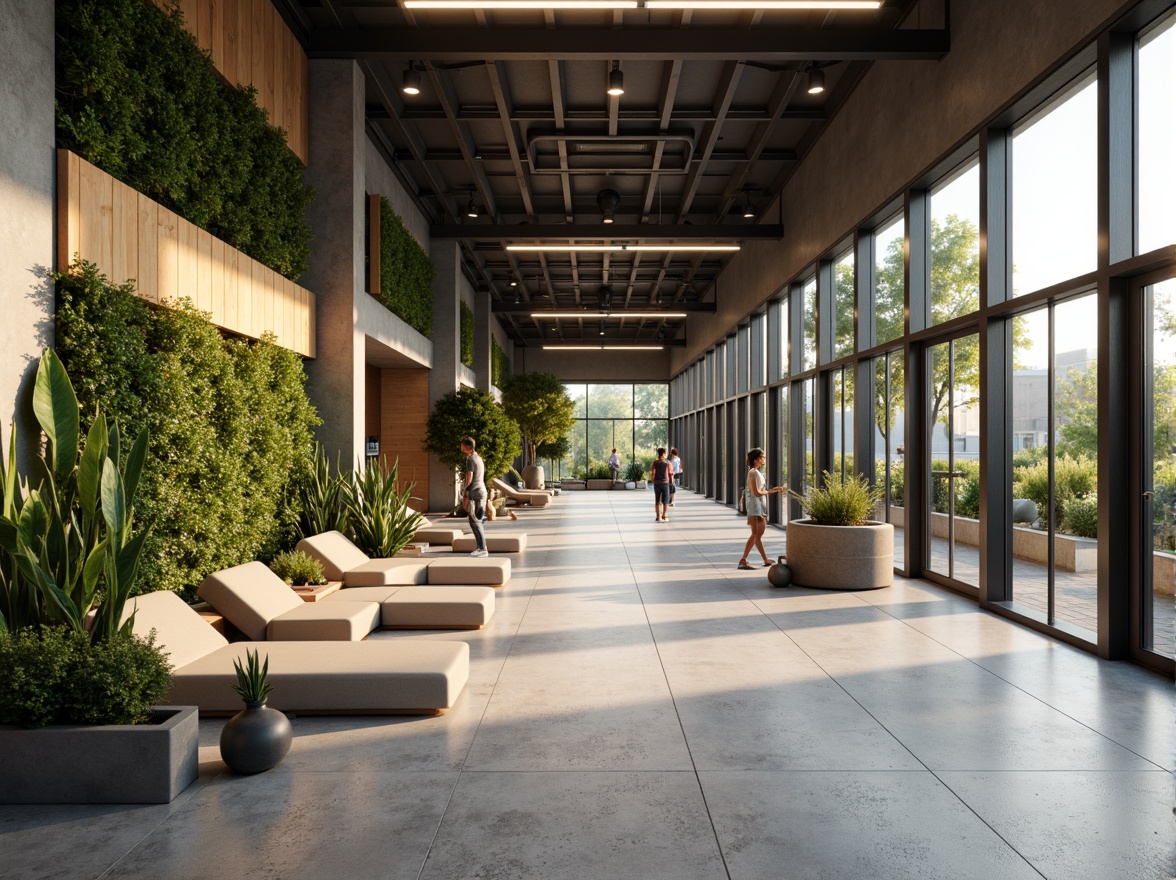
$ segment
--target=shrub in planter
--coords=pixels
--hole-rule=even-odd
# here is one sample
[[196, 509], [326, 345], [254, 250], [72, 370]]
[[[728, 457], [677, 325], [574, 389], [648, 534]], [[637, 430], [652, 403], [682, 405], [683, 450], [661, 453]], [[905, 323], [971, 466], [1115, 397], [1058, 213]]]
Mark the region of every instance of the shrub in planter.
[[151, 717], [151, 707], [165, 696], [171, 684], [170, 666], [163, 651], [154, 644], [154, 636], [145, 640], [130, 634], [119, 634], [93, 645], [85, 633], [64, 626], [27, 628], [10, 635], [0, 635], [0, 723], [32, 728], [53, 724], [84, 724], [88, 725], [137, 724]]
[[611, 471], [607, 463], [594, 462], [586, 469], [584, 479], [602, 479], [606, 480], [611, 479]]
[[861, 474], [852, 480], [842, 480], [825, 471], [821, 487], [810, 487], [804, 495], [793, 492], [788, 493], [798, 500], [803, 510], [815, 524], [852, 526], [865, 523], [869, 520], [880, 497], [881, 490], [875, 486], [871, 486]]
[[410, 542], [423, 520], [422, 515], [410, 509], [413, 484], [400, 491], [397, 461], [385, 473], [378, 464], [367, 465], [344, 484], [343, 504], [347, 515], [348, 530], [355, 543], [364, 553], [374, 558], [386, 558], [394, 556]]
[[648, 472], [638, 461], [632, 461], [627, 464], [624, 473], [624, 479], [629, 482], [638, 482], [645, 479]]
[[269, 568], [286, 583], [293, 586], [312, 585], [321, 585], [327, 582], [321, 562], [302, 551], [284, 551], [276, 555], [269, 563]]
[[1096, 495], [1092, 494], [1081, 498], [1069, 498], [1062, 505], [1062, 513], [1061, 530], [1078, 536], [1090, 538], [1098, 538], [1098, 503]]

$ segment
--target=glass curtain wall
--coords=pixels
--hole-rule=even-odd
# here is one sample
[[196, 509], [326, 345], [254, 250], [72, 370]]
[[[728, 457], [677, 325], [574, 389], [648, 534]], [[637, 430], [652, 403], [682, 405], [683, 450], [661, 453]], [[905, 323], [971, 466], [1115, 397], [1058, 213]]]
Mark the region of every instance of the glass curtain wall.
[[[979, 308], [979, 278], [980, 178], [978, 161], [968, 163], [930, 193], [930, 315], [932, 324], [940, 324], [974, 312]], [[887, 264], [888, 274], [902, 267], [901, 261]]]
[[905, 544], [904, 537], [905, 522], [904, 435], [905, 415], [904, 354], [902, 350], [894, 350], [874, 359], [874, 483], [882, 489], [882, 510], [879, 517], [882, 521], [893, 523], [895, 531], [895, 568], [904, 569]]
[[1143, 467], [1143, 515], [1145, 542], [1141, 551], [1142, 567], [1140, 607], [1140, 648], [1172, 659], [1176, 651], [1176, 632], [1174, 628], [1174, 595], [1176, 591], [1176, 279], [1169, 279], [1144, 288], [1144, 356], [1141, 363], [1144, 396]]
[[567, 478], [580, 479], [599, 473], [608, 476], [607, 462], [613, 448], [617, 449], [623, 462], [637, 461], [646, 472], [658, 446], [669, 446], [669, 385], [665, 383], [645, 384], [565, 384], [565, 389], [574, 402], [575, 425], [569, 434], [570, 451], [562, 461], [550, 463], [557, 479]]

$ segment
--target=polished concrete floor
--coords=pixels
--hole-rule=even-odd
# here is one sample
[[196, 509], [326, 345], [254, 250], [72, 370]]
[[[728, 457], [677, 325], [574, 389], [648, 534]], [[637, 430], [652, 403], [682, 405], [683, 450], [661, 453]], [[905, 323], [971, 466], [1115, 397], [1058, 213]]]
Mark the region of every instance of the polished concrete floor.
[[[968, 599], [918, 581], [900, 581], [891, 589], [852, 594], [769, 588], [763, 572], [735, 569], [747, 526], [727, 509], [682, 491], [668, 524], [655, 524], [647, 492], [567, 492], [548, 508], [490, 528], [528, 530], [530, 541], [487, 629], [474, 633], [379, 633], [375, 638], [467, 640], [474, 655], [469, 686], [452, 712], [436, 718], [295, 718], [295, 744], [282, 766], [255, 777], [232, 776], [218, 759], [219, 719], [201, 722], [201, 780], [169, 806], [0, 807], [0, 876], [7, 878], [396, 878], [432, 880], [662, 880], [916, 878], [1151, 880], [1173, 876], [1172, 684], [1126, 663], [1107, 663], [983, 611]], [[769, 532], [769, 553], [782, 551], [783, 534]]]

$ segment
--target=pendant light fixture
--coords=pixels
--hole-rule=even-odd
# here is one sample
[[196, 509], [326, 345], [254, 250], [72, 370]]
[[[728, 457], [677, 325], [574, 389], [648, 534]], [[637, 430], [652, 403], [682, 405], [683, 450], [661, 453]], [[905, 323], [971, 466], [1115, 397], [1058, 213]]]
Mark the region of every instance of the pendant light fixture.
[[614, 61], [612, 69], [609, 73], [607, 94], [611, 96], [620, 96], [624, 94], [623, 79], [623, 74], [619, 68], [619, 62]]
[[824, 72], [820, 69], [815, 67], [809, 71], [808, 80], [807, 93], [811, 95], [822, 94], [826, 89]]
[[420, 94], [420, 72], [416, 67], [414, 62], [410, 61], [407, 68], [404, 72], [402, 78], [402, 93], [413, 96]]

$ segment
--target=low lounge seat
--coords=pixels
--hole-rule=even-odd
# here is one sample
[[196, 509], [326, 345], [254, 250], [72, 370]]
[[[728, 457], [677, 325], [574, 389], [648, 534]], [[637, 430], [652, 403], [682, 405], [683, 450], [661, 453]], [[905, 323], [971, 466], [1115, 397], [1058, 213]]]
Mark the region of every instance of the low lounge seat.
[[[526, 548], [527, 542], [527, 535], [524, 531], [506, 534], [487, 534], [485, 539], [487, 550], [492, 553], [501, 553], [520, 552]], [[467, 553], [476, 549], [476, 539], [471, 535], [464, 535], [452, 542], [452, 549], [458, 553]]]
[[544, 490], [519, 490], [499, 478], [493, 478], [492, 486], [502, 492], [507, 499], [513, 501], [517, 504], [535, 507], [544, 507], [551, 503], [551, 494]]
[[452, 707], [468, 681], [470, 647], [463, 642], [382, 640], [361, 642], [317, 641], [281, 642], [241, 642], [230, 644], [174, 593], [161, 591], [129, 599], [124, 619], [134, 612], [134, 633], [145, 637], [154, 629], [157, 641], [174, 665], [171, 690], [164, 702], [177, 705], [197, 705], [202, 714], [235, 714], [243, 705], [231, 686], [236, 682], [233, 660], [244, 662], [246, 650], [257, 650], [269, 663], [269, 683], [274, 687], [267, 704], [280, 710], [310, 714], [439, 714]]
[[484, 627], [493, 615], [495, 608], [494, 590], [488, 586], [463, 586], [446, 587], [439, 586], [409, 587], [357, 587], [339, 591], [322, 599], [321, 605], [350, 604], [355, 600], [377, 603], [381, 611], [381, 626], [388, 628], [434, 629], [464, 628], [475, 629]]
[[432, 545], [440, 545], [449, 546], [464, 533], [459, 529], [437, 527], [432, 521], [422, 515], [421, 524], [414, 534], [414, 542], [426, 543]]
[[342, 581], [345, 588], [395, 585], [477, 585], [500, 586], [509, 581], [511, 574], [510, 559], [476, 558], [455, 558], [456, 554], [409, 558], [371, 559], [354, 545], [346, 536], [336, 530], [302, 539], [296, 548], [318, 559], [323, 564], [327, 579]]

